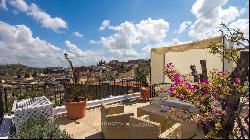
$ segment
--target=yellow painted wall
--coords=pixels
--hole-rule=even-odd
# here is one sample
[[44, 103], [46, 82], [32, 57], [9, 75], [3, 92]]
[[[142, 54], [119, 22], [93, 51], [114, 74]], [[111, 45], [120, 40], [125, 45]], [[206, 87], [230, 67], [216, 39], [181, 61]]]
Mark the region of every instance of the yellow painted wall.
[[151, 65], [150, 63], [151, 67], [151, 84], [156, 84], [161, 83], [163, 82], [163, 78], [164, 74], [163, 75], [164, 70], [163, 72], [164, 68], [164, 55], [158, 54], [154, 52], [151, 51]]
[[[191, 65], [195, 65], [198, 73], [202, 73], [201, 69], [200, 60], [206, 60], [207, 71], [209, 72], [210, 71], [213, 69], [215, 69], [222, 70], [223, 66], [223, 64], [219, 55], [214, 55], [210, 53], [209, 54], [209, 49], [192, 49], [187, 51], [181, 52], [169, 52], [165, 54], [165, 64], [169, 63], [173, 63], [177, 72], [178, 72], [182, 74], [188, 74], [192, 72], [190, 68]], [[165, 76], [165, 82], [170, 82]], [[190, 80], [192, 81], [192, 77], [189, 78], [191, 78]]]
[[[173, 63], [174, 64], [177, 71], [182, 74], [187, 74], [191, 73], [190, 65], [195, 65], [198, 73], [201, 73], [201, 69], [200, 60], [206, 60], [207, 72], [211, 71], [213, 69], [223, 70], [223, 63], [221, 59], [220, 55], [214, 55], [210, 53], [209, 52], [209, 48], [207, 48], [211, 42], [218, 43], [222, 43], [222, 38], [220, 37], [214, 37], [216, 38], [212, 38], [186, 44], [179, 45], [175, 46], [158, 48], [152, 48], [151, 51], [151, 82], [152, 84], [156, 84], [164, 82], [170, 82], [170, 81], [163, 73], [165, 65], [165, 64], [169, 63]], [[233, 63], [228, 63], [225, 59], [225, 71], [229, 71], [233, 69]], [[193, 77], [190, 77], [191, 82], [193, 79]]]

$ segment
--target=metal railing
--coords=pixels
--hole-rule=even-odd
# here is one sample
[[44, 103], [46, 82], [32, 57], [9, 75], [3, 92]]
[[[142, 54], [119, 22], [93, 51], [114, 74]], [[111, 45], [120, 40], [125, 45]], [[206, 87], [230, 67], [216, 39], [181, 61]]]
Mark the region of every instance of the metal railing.
[[[20, 100], [35, 97], [42, 96], [46, 96], [54, 105], [55, 106], [60, 106], [64, 104], [64, 96], [65, 90], [64, 85], [56, 86], [57, 85], [48, 84], [44, 84], [40, 85], [36, 84], [37, 85], [15, 85], [11, 87], [4, 87], [0, 88], [0, 101], [0, 106], [1, 104], [0, 111], [0, 118], [2, 118], [3, 114], [6, 113], [11, 113], [11, 109], [13, 105], [14, 100]], [[134, 90], [132, 91], [136, 92], [140, 91], [141, 83], [137, 81], [124, 80], [120, 81], [119, 82], [114, 80], [115, 81], [111, 81], [101, 82], [102, 81], [89, 83], [89, 85], [85, 87], [85, 84], [80, 84], [82, 92], [83, 93], [88, 92], [89, 96], [88, 100], [92, 100], [104, 98], [112, 96], [127, 94], [129, 90]]]
[[[14, 100], [20, 100], [34, 97], [45, 96], [55, 105], [53, 106], [60, 106], [64, 104], [64, 96], [65, 90], [64, 85], [58, 86], [50, 84], [44, 84], [40, 85], [36, 84], [37, 85], [16, 85], [12, 87], [4, 87], [0, 88], [0, 121], [4, 114], [5, 113], [11, 113], [11, 109], [13, 105]], [[127, 94], [129, 90], [133, 90], [135, 92], [139, 92], [142, 85], [140, 82], [136, 81], [126, 80], [119, 81], [114, 80], [114, 81], [97, 82], [87, 83], [90, 85], [82, 84], [78, 85], [81, 86], [82, 93], [89, 93], [89, 97], [88, 100], [92, 100], [104, 98], [112, 96], [115, 96]], [[168, 83], [160, 83], [162, 84], [158, 84], [150, 85], [150, 97], [153, 97], [157, 96], [155, 91], [155, 87], [158, 85], [165, 84], [170, 84]]]
[[0, 86], [0, 126], [2, 121], [2, 120], [4, 116], [4, 110], [3, 106], [4, 106], [2, 95], [2, 91]]

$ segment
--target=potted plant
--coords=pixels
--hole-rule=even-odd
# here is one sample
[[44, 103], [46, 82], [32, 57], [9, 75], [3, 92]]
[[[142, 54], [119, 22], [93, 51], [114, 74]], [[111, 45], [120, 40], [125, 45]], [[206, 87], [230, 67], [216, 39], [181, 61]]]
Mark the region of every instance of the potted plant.
[[141, 89], [140, 87], [141, 96], [143, 100], [149, 100], [150, 96], [150, 89], [147, 82], [146, 76], [150, 75], [149, 74], [149, 67], [148, 67], [144, 65], [140, 66], [136, 69], [135, 74], [135, 78], [138, 82], [139, 80], [142, 85]]
[[130, 94], [134, 95], [134, 92], [131, 88], [129, 91], [128, 89], [128, 94]]
[[82, 88], [83, 88], [79, 83], [79, 70], [73, 67], [73, 65], [70, 59], [69, 59], [67, 54], [65, 52], [65, 59], [69, 62], [71, 69], [73, 73], [73, 83], [68, 83], [65, 85], [65, 89], [66, 91], [64, 96], [65, 100], [65, 104], [67, 112], [67, 116], [71, 119], [79, 119], [84, 117], [85, 115], [87, 98], [87, 95], [83, 96], [83, 92]]

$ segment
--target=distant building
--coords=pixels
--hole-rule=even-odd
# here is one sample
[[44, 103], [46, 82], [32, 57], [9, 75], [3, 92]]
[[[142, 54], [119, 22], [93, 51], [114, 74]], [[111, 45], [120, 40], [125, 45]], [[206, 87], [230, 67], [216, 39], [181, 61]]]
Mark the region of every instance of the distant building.
[[51, 74], [60, 73], [64, 73], [66, 70], [62, 67], [48, 67], [44, 69], [44, 73], [47, 74]]
[[110, 66], [114, 67], [122, 65], [122, 62], [120, 62], [117, 60], [111, 60], [109, 63]]
[[79, 78], [79, 83], [83, 84], [87, 82], [85, 81], [88, 81], [88, 76], [86, 75], [82, 76]]
[[133, 78], [135, 73], [135, 71], [136, 70], [132, 69], [128, 71], [123, 73], [119, 73], [119, 78], [118, 76], [119, 79], [126, 78]]
[[97, 66], [101, 66], [105, 65], [106, 62], [101, 60], [101, 62], [100, 60], [97, 64]]

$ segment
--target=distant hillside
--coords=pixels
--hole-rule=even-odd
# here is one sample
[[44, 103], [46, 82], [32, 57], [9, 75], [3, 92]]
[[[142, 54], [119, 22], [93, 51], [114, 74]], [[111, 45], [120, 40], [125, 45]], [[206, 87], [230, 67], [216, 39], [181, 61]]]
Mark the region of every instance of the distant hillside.
[[3, 79], [10, 79], [14, 78], [14, 77], [19, 75], [20, 76], [26, 74], [33, 75], [34, 73], [43, 72], [43, 68], [29, 67], [25, 65], [21, 64], [1, 64], [0, 67], [0, 75], [2, 78]]

